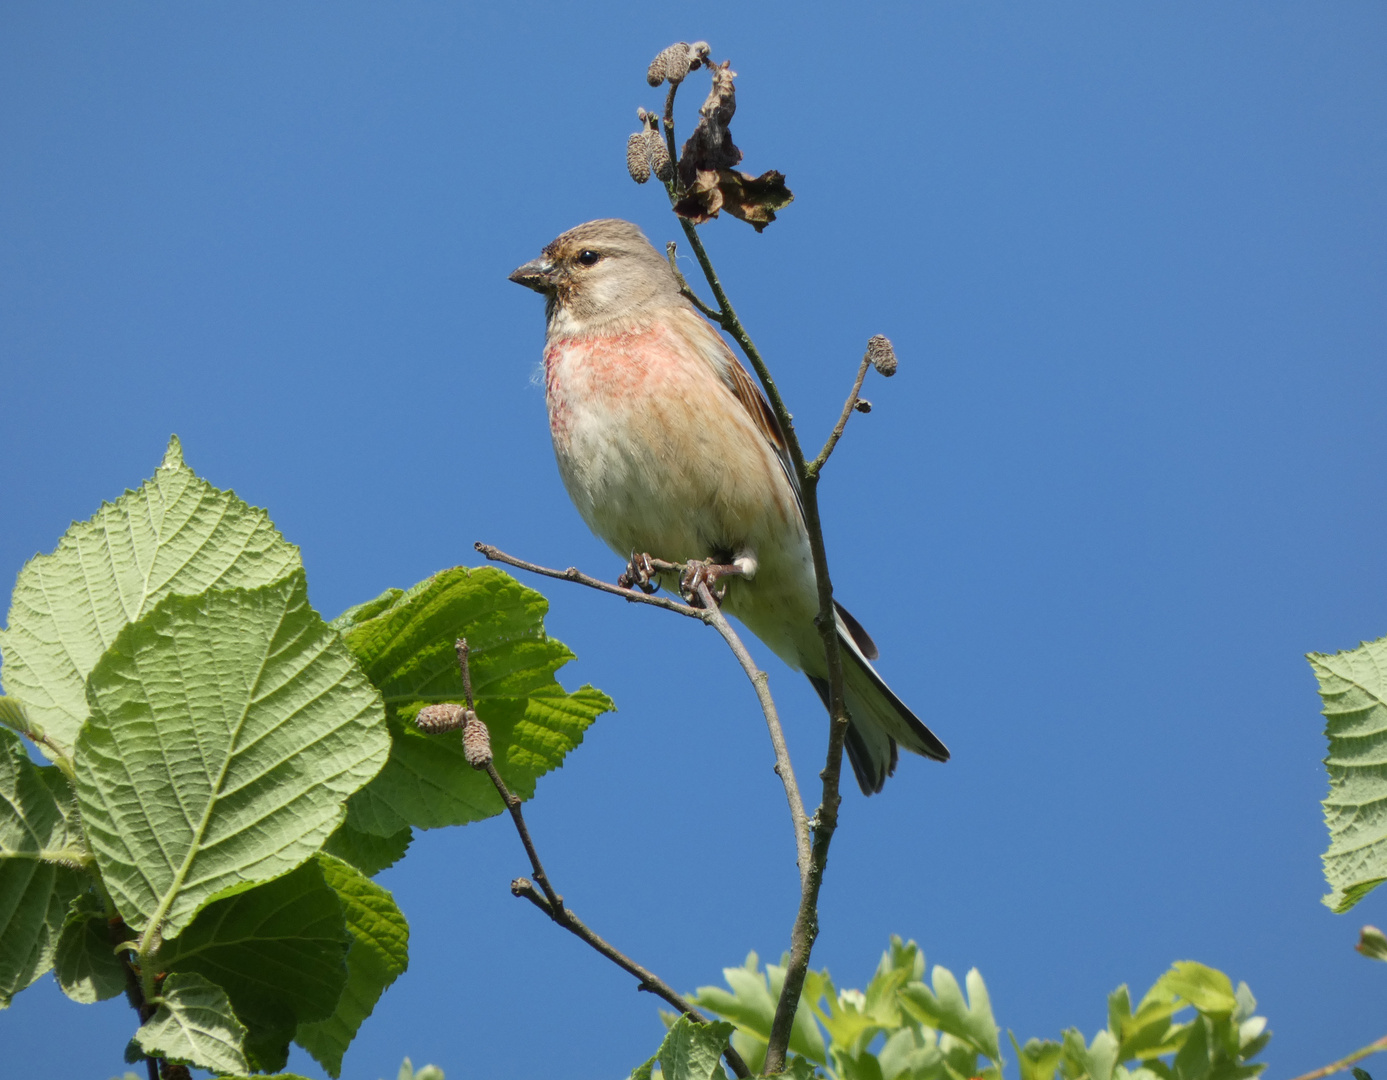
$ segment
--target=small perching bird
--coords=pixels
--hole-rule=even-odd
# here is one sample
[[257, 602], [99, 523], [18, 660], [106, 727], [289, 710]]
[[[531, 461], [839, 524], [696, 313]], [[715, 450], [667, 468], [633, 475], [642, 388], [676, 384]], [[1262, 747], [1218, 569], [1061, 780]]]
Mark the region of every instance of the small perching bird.
[[[643, 552], [674, 562], [710, 560], [727, 589], [722, 605], [791, 667], [805, 672], [827, 704], [827, 662], [815, 621], [818, 610], [816, 578], [794, 470], [778, 422], [764, 398], [717, 331], [682, 294], [673, 271], [636, 225], [621, 220], [605, 219], [585, 223], [561, 235], [509, 278], [546, 296], [547, 325], [544, 372], [551, 436], [562, 479], [584, 522], [624, 559]], [[878, 792], [897, 765], [897, 746], [944, 762], [948, 749], [890, 690], [872, 666], [878, 650], [861, 626], [839, 605], [837, 614], [850, 723], [845, 744], [858, 783], [865, 794]], [[664, 574], [663, 585], [677, 586], [674, 576]]]

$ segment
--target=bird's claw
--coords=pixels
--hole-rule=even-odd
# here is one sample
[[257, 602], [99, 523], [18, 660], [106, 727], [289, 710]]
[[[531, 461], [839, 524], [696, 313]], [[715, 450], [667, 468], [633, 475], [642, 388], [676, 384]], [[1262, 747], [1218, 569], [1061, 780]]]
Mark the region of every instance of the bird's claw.
[[719, 588], [717, 584], [720, 579], [727, 576], [740, 576], [743, 572], [739, 566], [713, 563], [711, 559], [704, 560], [689, 560], [680, 578], [680, 593], [697, 606], [699, 606], [699, 586], [705, 584], [715, 602], [721, 603], [726, 594], [726, 585]]
[[617, 583], [620, 587], [629, 589], [635, 587], [648, 595], [656, 592], [659, 588], [658, 581], [652, 580], [654, 571], [650, 554], [633, 552], [624, 572], [619, 577]]

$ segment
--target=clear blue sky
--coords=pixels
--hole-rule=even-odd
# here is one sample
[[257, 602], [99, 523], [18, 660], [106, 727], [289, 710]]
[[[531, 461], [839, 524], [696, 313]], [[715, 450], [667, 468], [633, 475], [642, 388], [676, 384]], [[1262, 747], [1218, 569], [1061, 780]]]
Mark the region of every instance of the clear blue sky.
[[[1000, 1022], [1022, 1039], [1102, 1026], [1105, 994], [1124, 981], [1141, 991], [1174, 959], [1200, 959], [1250, 983], [1273, 1027], [1270, 1077], [1284, 1080], [1383, 1035], [1387, 971], [1352, 952], [1360, 924], [1387, 920], [1387, 893], [1340, 917], [1321, 906], [1323, 731], [1305, 650], [1335, 650], [1387, 632], [1387, 62], [1387, 9], [1377, 3], [975, 3], [674, 5], [78, 4], [9, 1], [0, 18], [0, 578], [153, 469], [173, 431], [195, 470], [260, 506], [304, 552], [314, 602], [325, 615], [474, 556], [473, 540], [614, 578], [620, 567], [571, 510], [552, 460], [539, 387], [542, 305], [505, 276], [563, 228], [602, 215], [636, 219], [657, 242], [679, 235], [657, 189], [632, 185], [622, 162], [651, 55], [673, 40], [703, 38], [741, 74], [734, 132], [751, 171], [782, 169], [797, 199], [762, 236], [729, 219], [706, 228], [706, 241], [810, 443], [826, 434], [869, 334], [894, 338], [901, 374], [866, 387], [876, 410], [854, 420], [822, 490], [836, 586], [882, 646], [882, 672], [955, 751], [946, 767], [910, 758], [878, 798], [848, 792], [826, 884], [818, 964], [860, 986], [892, 932], [919, 940], [932, 963], [984, 972]], [[720, 981], [720, 968], [785, 948], [796, 894], [791, 834], [753, 694], [713, 636], [691, 623], [550, 582], [550, 630], [579, 654], [560, 678], [602, 686], [620, 705], [540, 790], [529, 817], [556, 884], [580, 914], [682, 989]], [[404, 1054], [444, 1066], [450, 1078], [621, 1076], [651, 1052], [662, 1032], [654, 1000], [507, 892], [526, 862], [509, 825], [495, 821], [423, 837], [384, 879], [413, 923], [412, 968], [385, 998], [345, 1062], [353, 1080], [390, 1077]], [[45, 980], [0, 1017], [5, 1073], [100, 1078], [117, 1073], [134, 1018], [122, 1001], [79, 1008]], [[814, 776], [825, 724], [808, 686], [767, 657], [802, 776]]]

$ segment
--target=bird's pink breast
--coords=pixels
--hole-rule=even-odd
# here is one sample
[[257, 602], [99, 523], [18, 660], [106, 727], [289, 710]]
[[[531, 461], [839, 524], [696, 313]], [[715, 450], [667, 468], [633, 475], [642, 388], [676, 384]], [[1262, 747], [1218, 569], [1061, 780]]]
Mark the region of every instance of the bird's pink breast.
[[679, 384], [689, 381], [687, 353], [673, 347], [667, 330], [658, 326], [609, 335], [591, 335], [556, 339], [547, 345], [544, 355], [545, 383], [551, 430], [556, 444], [564, 441], [572, 426], [574, 411], [596, 410], [621, 413], [641, 410], [643, 404], [660, 393], [679, 392]]

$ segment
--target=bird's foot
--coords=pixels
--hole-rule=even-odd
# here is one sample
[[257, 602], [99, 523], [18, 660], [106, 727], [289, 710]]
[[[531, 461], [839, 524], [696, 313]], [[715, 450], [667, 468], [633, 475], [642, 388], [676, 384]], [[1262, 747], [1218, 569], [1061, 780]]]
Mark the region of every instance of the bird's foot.
[[617, 581], [618, 586], [629, 589], [635, 587], [647, 594], [654, 594], [660, 587], [658, 581], [652, 579], [655, 571], [650, 554], [633, 552], [624, 572], [620, 575]]
[[680, 579], [680, 593], [697, 606], [699, 602], [699, 587], [704, 584], [715, 602], [720, 603], [726, 594], [726, 586], [718, 587], [718, 582], [721, 578], [733, 576], [747, 576], [744, 568], [735, 564], [716, 564], [710, 559], [704, 560], [688, 560]]

